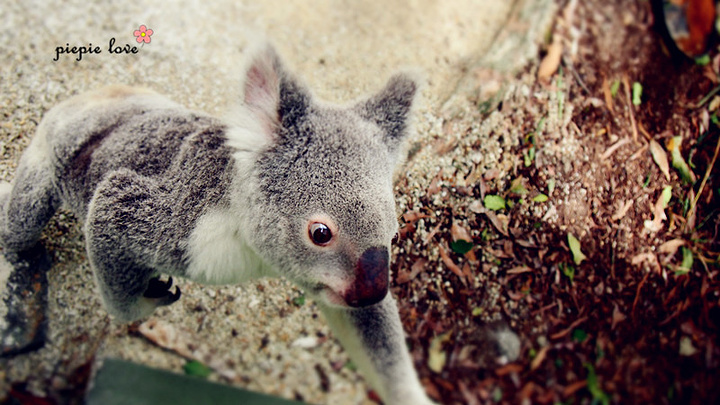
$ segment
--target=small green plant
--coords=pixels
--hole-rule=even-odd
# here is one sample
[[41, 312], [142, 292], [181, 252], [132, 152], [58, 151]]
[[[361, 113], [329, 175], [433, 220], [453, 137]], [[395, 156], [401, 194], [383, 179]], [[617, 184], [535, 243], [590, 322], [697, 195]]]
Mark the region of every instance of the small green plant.
[[506, 202], [504, 198], [500, 196], [496, 195], [486, 195], [484, 199], [484, 206], [488, 209], [496, 211], [501, 210], [506, 208]]
[[188, 375], [200, 377], [204, 378], [208, 376], [212, 373], [212, 370], [202, 363], [196, 360], [190, 360], [192, 361], [187, 361], [183, 367], [185, 374]]

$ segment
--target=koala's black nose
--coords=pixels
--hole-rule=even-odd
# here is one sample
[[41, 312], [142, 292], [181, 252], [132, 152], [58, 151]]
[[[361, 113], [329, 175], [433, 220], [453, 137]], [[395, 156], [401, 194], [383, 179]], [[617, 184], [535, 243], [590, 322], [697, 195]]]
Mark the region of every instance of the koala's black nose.
[[380, 301], [387, 295], [389, 286], [389, 254], [387, 248], [383, 247], [374, 247], [366, 250], [361, 256], [357, 263], [355, 270], [355, 281], [345, 294], [345, 300], [350, 307], [363, 307], [372, 305]]

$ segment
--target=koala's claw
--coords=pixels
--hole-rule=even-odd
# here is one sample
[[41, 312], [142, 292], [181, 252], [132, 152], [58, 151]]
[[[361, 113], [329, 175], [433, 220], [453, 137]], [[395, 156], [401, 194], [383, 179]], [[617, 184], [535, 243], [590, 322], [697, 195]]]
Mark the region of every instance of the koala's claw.
[[170, 291], [173, 281], [171, 276], [166, 282], [160, 280], [158, 276], [149, 280], [147, 288], [143, 295], [144, 297], [158, 300], [158, 305], [170, 305], [179, 299], [181, 295], [180, 289], [175, 285], [175, 293]]

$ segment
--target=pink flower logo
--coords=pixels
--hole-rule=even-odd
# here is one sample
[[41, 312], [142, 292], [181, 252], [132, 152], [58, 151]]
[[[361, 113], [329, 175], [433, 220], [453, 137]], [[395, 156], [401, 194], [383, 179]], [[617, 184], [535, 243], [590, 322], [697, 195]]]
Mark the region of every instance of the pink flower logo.
[[150, 43], [151, 41], [151, 36], [152, 36], [154, 32], [152, 29], [148, 29], [145, 25], [140, 25], [139, 29], [134, 31], [134, 36], [136, 37], [136, 41], [139, 43]]

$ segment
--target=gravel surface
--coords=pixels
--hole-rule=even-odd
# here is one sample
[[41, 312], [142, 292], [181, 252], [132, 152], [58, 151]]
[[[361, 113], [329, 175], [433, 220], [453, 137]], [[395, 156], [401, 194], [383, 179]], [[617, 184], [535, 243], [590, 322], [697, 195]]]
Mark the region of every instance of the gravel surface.
[[[445, 117], [460, 116], [478, 100], [466, 97], [469, 91], [481, 99], [504, 87], [509, 73], [536, 54], [535, 41], [543, 35], [554, 9], [551, 1], [419, 1], [387, 4], [382, 7], [347, 1], [316, 0], [310, 7], [279, 1], [255, 2], [205, 1], [128, 3], [120, 7], [110, 2], [69, 1], [53, 8], [41, 1], [12, 2], [1, 5], [0, 22], [0, 87], [0, 179], [11, 181], [18, 161], [43, 114], [55, 104], [75, 94], [113, 83], [148, 86], [190, 107], [221, 116], [236, 100], [242, 68], [249, 46], [265, 37], [272, 41], [295, 72], [306, 81], [320, 99], [342, 103], [382, 87], [384, 79], [399, 68], [408, 67], [422, 72], [427, 80], [422, 106], [417, 110], [417, 138], [410, 143], [421, 150], [402, 171], [400, 195], [427, 188], [439, 169], [453, 164], [452, 160], [421, 146], [460, 132], [444, 128]], [[55, 259], [49, 277], [49, 333], [47, 346], [37, 352], [0, 360], [0, 400], [15, 383], [26, 382], [27, 392], [72, 402], [82, 390], [90, 367], [108, 355], [180, 372], [187, 358], [199, 359], [216, 371], [210, 378], [289, 398], [299, 398], [311, 403], [346, 404], [370, 403], [362, 378], [347, 365], [347, 358], [311, 301], [303, 302], [303, 293], [282, 280], [263, 280], [255, 284], [218, 288], [177, 280], [184, 296], [178, 303], [157, 311], [145, 324], [122, 325], [112, 323], [100, 303], [85, 256], [81, 226], [68, 212], [59, 212], [46, 229], [43, 240]], [[493, 114], [486, 122], [471, 122], [468, 142], [482, 142], [483, 148], [468, 159], [481, 159], [486, 167], [504, 171], [503, 149], [513, 145], [490, 135], [504, 118]], [[135, 44], [132, 33], [141, 23], [154, 30], [151, 43], [141, 46], [137, 54], [111, 54], [106, 50], [112, 37], [118, 45]], [[72, 55], [56, 55], [56, 47], [89, 45], [101, 47], [100, 54]], [[400, 213], [407, 208], [401, 200]]]

